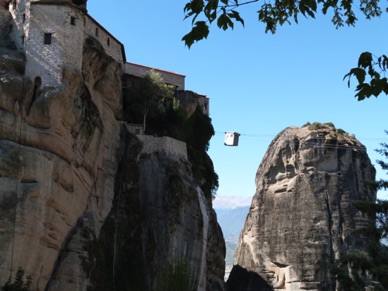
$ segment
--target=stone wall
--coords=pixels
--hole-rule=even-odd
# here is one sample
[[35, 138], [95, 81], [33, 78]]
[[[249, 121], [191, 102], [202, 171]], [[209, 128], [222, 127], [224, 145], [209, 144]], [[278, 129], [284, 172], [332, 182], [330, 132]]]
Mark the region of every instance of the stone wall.
[[106, 53], [116, 60], [117, 62], [124, 63], [125, 61], [124, 49], [122, 44], [111, 34], [105, 29], [95, 20], [89, 15], [86, 15], [84, 20], [85, 30], [84, 28], [85, 34], [91, 36], [95, 38], [100, 42], [104, 49]]
[[[24, 0], [10, 6], [10, 11], [14, 20], [11, 35], [12, 40], [18, 50], [25, 51], [27, 60], [26, 67], [26, 76], [33, 80], [40, 76], [42, 85], [57, 85], [62, 82], [64, 65], [70, 65], [79, 70], [81, 70], [83, 48], [85, 39], [90, 36], [94, 37], [100, 42], [106, 53], [122, 65], [125, 61], [124, 47], [119, 41], [90, 16], [84, 13], [82, 9], [69, 3], [63, 2], [58, 4], [48, 1], [31, 2]], [[50, 44], [45, 44], [45, 34], [51, 34], [51, 40]]]
[[[83, 26], [82, 20], [83, 16], [82, 12], [69, 6], [35, 4], [30, 6], [30, 13], [26, 14], [28, 18], [28, 23], [25, 38], [25, 47], [27, 60], [26, 75], [33, 80], [38, 76], [42, 79], [42, 84], [47, 85], [56, 85], [62, 81], [63, 64], [74, 66], [76, 69], [81, 70], [83, 45], [84, 41]], [[44, 44], [44, 34], [51, 33], [51, 44]], [[71, 23], [72, 16], [75, 20], [74, 26]]]
[[147, 135], [139, 135], [138, 137], [143, 143], [143, 148], [142, 153], [151, 154], [156, 152], [165, 153], [165, 154], [180, 157], [186, 160], [187, 158], [187, 152], [186, 143], [169, 137], [155, 137]]
[[30, 2], [26, 3], [25, 1], [21, 1], [15, 2], [12, 1], [9, 6], [9, 10], [14, 20], [10, 37], [16, 46], [18, 50], [24, 50], [23, 38], [22, 37], [24, 34], [24, 26], [29, 16], [29, 12]]
[[173, 85], [178, 88], [176, 89], [183, 90], [185, 89], [185, 76], [183, 75], [172, 72], [167, 71], [136, 64], [126, 62], [125, 65], [124, 74], [143, 78], [148, 72], [148, 71], [153, 70], [159, 73], [162, 78], [167, 84]]

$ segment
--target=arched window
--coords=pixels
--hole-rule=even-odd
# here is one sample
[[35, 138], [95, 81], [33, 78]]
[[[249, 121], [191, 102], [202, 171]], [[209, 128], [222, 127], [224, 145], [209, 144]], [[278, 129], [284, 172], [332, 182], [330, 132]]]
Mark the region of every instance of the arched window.
[[108, 36], [107, 41], [107, 45], [110, 46], [110, 38]]

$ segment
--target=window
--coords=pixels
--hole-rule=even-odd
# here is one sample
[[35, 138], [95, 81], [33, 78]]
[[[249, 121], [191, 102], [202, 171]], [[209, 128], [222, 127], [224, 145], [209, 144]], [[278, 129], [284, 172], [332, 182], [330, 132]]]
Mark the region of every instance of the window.
[[70, 20], [70, 24], [74, 26], [76, 24], [76, 20], [75, 17], [71, 16]]
[[22, 44], [24, 44], [25, 40], [25, 35], [23, 34], [21, 38]]
[[107, 41], [107, 45], [110, 46], [110, 38], [108, 36]]
[[25, 12], [24, 14], [23, 12], [22, 18], [23, 24], [25, 22], [26, 18]]
[[52, 33], [44, 33], [44, 44], [51, 44], [52, 42]]
[[99, 34], [99, 30], [97, 27], [95, 30], [95, 35], [97, 38]]

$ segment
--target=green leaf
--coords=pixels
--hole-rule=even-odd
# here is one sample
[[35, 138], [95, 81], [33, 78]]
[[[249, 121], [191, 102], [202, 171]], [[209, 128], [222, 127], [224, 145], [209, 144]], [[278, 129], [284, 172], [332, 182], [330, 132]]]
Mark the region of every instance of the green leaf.
[[244, 28], [245, 24], [244, 21], [240, 16], [240, 15], [237, 11], [233, 10], [230, 10], [232, 11], [228, 13], [228, 15], [230, 18], [234, 18], [237, 21], [241, 23]]
[[358, 101], [361, 101], [365, 99], [365, 98], [369, 98], [372, 94], [372, 89], [370, 85], [366, 83], [362, 83], [364, 84], [359, 84], [356, 89], [359, 92], [355, 95], [358, 99]]
[[388, 60], [387, 56], [383, 55], [378, 58], [378, 62], [380, 69], [384, 71], [388, 70]]
[[343, 79], [348, 78], [349, 78], [348, 85], [349, 88], [350, 86], [350, 79], [353, 75], [354, 76], [356, 77], [359, 84], [360, 84], [364, 83], [366, 74], [365, 70], [360, 68], [353, 68], [349, 71], [350, 72], [346, 74]]
[[363, 52], [360, 56], [358, 62], [358, 67], [367, 68], [367, 67], [371, 67], [372, 65], [373, 58], [371, 53], [369, 52]]
[[234, 27], [234, 25], [229, 16], [225, 13], [224, 13], [218, 18], [217, 23], [218, 27], [224, 29], [222, 30], [227, 30], [229, 27], [233, 29]]
[[215, 20], [217, 16], [217, 12], [218, 0], [209, 0], [204, 9], [204, 13], [206, 17], [209, 21], [211, 23]]
[[202, 0], [192, 0], [191, 3], [190, 9], [193, 13], [198, 14], [203, 11], [204, 7], [204, 1]]
[[359, 84], [360, 84], [364, 83], [366, 74], [365, 70], [358, 68], [353, 68], [351, 71], [352, 74], [356, 77]]
[[313, 18], [315, 18], [315, 13], [313, 12], [316, 12], [317, 4], [315, 1], [316, 0], [303, 0], [299, 2], [299, 11], [306, 17], [307, 17], [306, 14]]
[[207, 37], [209, 33], [209, 28], [207, 24], [203, 21], [197, 21], [191, 31], [182, 38], [182, 39], [189, 48], [190, 48], [192, 44], [196, 41], [203, 40], [201, 39], [207, 38]]
[[317, 4], [315, 0], [307, 0], [308, 6], [312, 11], [316, 12], [317, 8]]

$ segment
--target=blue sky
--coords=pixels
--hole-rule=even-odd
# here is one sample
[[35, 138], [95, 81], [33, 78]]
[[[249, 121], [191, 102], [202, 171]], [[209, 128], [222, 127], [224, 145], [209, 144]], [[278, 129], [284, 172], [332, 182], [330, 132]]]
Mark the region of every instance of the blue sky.
[[[190, 20], [183, 21], [185, 0], [163, 1], [158, 0], [126, 1], [112, 1], [93, 0], [88, 2], [88, 12], [125, 45], [127, 61], [176, 72], [186, 75], [186, 89], [207, 95], [210, 99], [210, 114], [216, 134], [211, 141], [209, 153], [214, 163], [220, 184], [217, 196], [252, 196], [255, 192], [255, 174], [271, 140], [283, 129], [292, 125], [301, 126], [307, 122], [333, 122], [335, 126], [355, 135], [367, 148], [373, 164], [379, 157], [374, 149], [379, 148], [379, 143], [388, 139], [384, 132], [388, 127], [388, 95], [359, 102], [354, 97], [354, 86], [347, 88], [347, 82], [342, 80], [349, 69], [356, 66], [359, 54], [364, 51], [370, 51], [379, 56], [388, 52], [387, 16], [369, 21], [362, 20], [354, 27], [346, 27], [338, 30], [331, 24], [329, 16], [320, 16], [315, 20], [301, 18], [298, 25], [280, 27], [275, 35], [264, 33], [264, 25], [257, 22], [256, 4], [246, 6], [241, 12], [246, 24], [244, 29], [237, 23], [234, 30], [223, 32], [213, 24], [208, 39], [194, 44], [191, 49], [186, 48], [180, 38], [190, 30]], [[223, 140], [225, 131], [236, 131], [242, 134], [239, 147], [224, 147]], [[378, 177], [386, 177], [378, 166]]]

